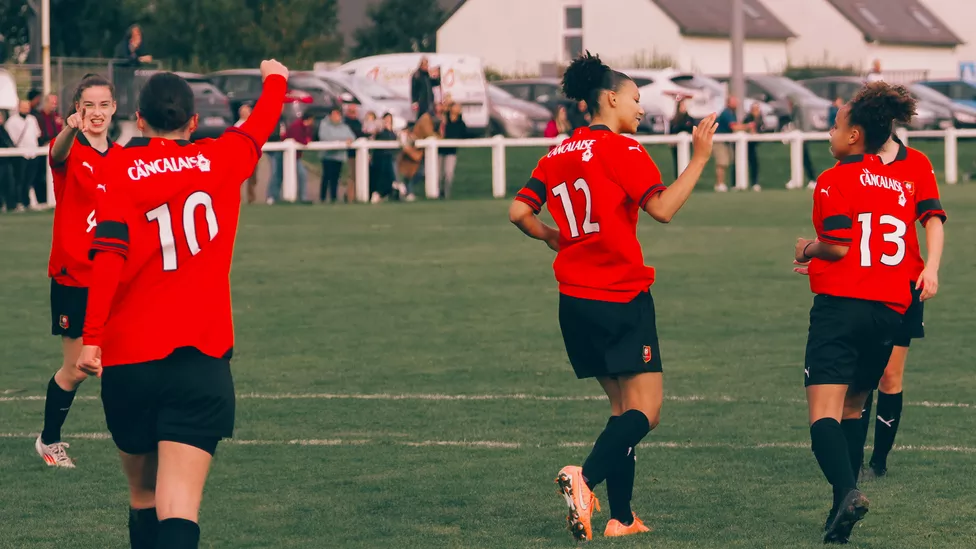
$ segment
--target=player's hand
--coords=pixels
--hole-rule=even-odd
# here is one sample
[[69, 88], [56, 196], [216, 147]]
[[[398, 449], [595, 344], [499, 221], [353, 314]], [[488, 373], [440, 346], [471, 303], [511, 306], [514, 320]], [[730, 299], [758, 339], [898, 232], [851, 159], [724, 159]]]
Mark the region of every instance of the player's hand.
[[90, 376], [101, 377], [102, 370], [101, 357], [101, 348], [98, 346], [88, 345], [84, 345], [81, 352], [76, 365], [78, 369]]
[[798, 267], [794, 267], [793, 272], [801, 275], [808, 276], [809, 274], [809, 261], [805, 262], [801, 262], [796, 260], [792, 263]]
[[703, 119], [693, 128], [692, 137], [693, 154], [700, 159], [705, 160], [711, 157], [713, 145], [713, 138], [716, 132], [718, 125], [716, 122], [717, 114], [713, 113]]
[[934, 297], [937, 293], [939, 284], [937, 271], [926, 267], [922, 272], [917, 281], [915, 287], [916, 290], [921, 289], [920, 301], [925, 301]]
[[811, 258], [806, 255], [805, 251], [808, 245], [817, 242], [817, 239], [805, 239], [801, 237], [796, 240], [794, 261], [798, 263], [808, 263]]
[[273, 59], [262, 61], [260, 66], [260, 70], [262, 78], [262, 82], [266, 80], [269, 76], [276, 75], [280, 75], [287, 79], [289, 75], [289, 70], [281, 63]]
[[80, 112], [76, 112], [69, 116], [66, 122], [67, 126], [73, 129], [83, 132], [87, 131], [86, 109], [83, 106]]

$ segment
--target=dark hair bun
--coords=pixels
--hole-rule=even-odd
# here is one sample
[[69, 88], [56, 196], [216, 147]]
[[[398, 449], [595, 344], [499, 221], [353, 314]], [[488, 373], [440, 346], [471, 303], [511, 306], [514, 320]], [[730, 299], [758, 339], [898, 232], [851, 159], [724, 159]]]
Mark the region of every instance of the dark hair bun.
[[144, 85], [139, 96], [139, 113], [149, 126], [158, 131], [165, 132], [172, 132], [185, 127], [195, 114], [193, 93], [186, 81], [172, 73], [164, 72], [155, 74]]
[[607, 75], [612, 70], [598, 58], [587, 51], [582, 55], [575, 59], [565, 71], [562, 84], [563, 93], [569, 98], [579, 101], [584, 101], [590, 98], [594, 90], [601, 88]]

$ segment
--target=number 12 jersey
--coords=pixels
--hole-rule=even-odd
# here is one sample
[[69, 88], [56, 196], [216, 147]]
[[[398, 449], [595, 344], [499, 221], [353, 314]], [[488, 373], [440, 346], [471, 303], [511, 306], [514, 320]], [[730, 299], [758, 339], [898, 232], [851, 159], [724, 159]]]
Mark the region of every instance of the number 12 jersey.
[[640, 211], [654, 195], [665, 190], [659, 170], [641, 145], [628, 137], [616, 134], [604, 126], [578, 128], [572, 136], [540, 160], [530, 180], [515, 198], [530, 206], [538, 214], [545, 203], [560, 232], [559, 251], [553, 265], [560, 293], [573, 297], [612, 302], [628, 302], [654, 283], [655, 269], [645, 265], [636, 231]]

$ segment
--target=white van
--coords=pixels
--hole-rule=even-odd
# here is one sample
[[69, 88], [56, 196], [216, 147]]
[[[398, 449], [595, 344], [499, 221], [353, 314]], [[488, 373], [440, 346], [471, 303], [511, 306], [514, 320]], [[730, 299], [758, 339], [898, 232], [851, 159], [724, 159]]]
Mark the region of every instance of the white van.
[[483, 67], [480, 59], [474, 56], [431, 53], [403, 53], [374, 56], [355, 60], [338, 67], [337, 71], [373, 79], [386, 85], [405, 97], [410, 97], [412, 75], [418, 68], [421, 58], [428, 57], [430, 68], [440, 68], [441, 86], [433, 88], [437, 101], [447, 95], [461, 104], [465, 123], [472, 134], [485, 135], [489, 126], [489, 105]]

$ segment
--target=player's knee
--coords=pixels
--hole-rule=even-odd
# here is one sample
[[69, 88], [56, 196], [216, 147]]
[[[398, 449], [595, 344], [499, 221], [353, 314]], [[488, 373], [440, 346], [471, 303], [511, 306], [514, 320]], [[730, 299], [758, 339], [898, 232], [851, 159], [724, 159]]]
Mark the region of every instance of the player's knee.
[[894, 375], [888, 376], [887, 372], [879, 384], [879, 391], [888, 394], [896, 394], [902, 392], [902, 375]]
[[654, 430], [658, 426], [660, 422], [660, 407], [652, 407], [648, 408], [642, 408], [640, 411], [646, 416], [649, 426], [650, 430]]
[[130, 484], [130, 506], [135, 509], [148, 509], [156, 506], [155, 499], [155, 486], [150, 487], [139, 485], [134, 485]]

